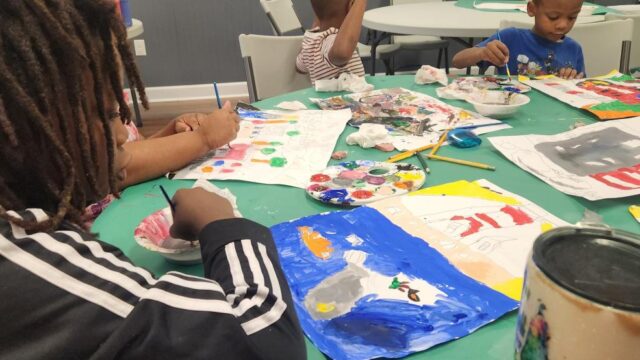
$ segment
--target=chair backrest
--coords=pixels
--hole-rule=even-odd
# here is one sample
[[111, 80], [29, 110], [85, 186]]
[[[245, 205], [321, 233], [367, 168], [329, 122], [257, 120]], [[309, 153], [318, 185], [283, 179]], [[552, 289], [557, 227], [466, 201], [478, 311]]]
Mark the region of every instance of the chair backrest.
[[632, 12], [634, 13], [611, 14], [604, 15], [606, 21], [626, 19], [632, 19], [634, 24], [630, 59], [630, 67], [640, 67], [640, 12]]
[[292, 31], [298, 31], [305, 32], [295, 11], [291, 0], [260, 0], [261, 5], [270, 22], [275, 35], [281, 36]]
[[[582, 48], [585, 61], [585, 67], [588, 76], [596, 76], [608, 74], [611, 70], [621, 69], [621, 57], [624, 42], [631, 43], [633, 34], [633, 20], [628, 19], [626, 20], [616, 20], [591, 23], [576, 24], [568, 35], [580, 44]], [[501, 21], [501, 28], [513, 27], [522, 28], [531, 28], [531, 23], [511, 21]]]
[[245, 63], [245, 69], [251, 102], [312, 86], [308, 74], [301, 74], [296, 71], [296, 58], [302, 47], [303, 36], [269, 36], [240, 34], [239, 39], [241, 53]]

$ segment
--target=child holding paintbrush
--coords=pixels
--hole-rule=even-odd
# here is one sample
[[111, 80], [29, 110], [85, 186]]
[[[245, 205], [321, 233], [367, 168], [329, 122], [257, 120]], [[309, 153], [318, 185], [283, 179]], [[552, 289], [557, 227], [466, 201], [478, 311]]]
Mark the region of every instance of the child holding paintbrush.
[[462, 68], [478, 64], [483, 67], [492, 64], [496, 66], [499, 74], [504, 75], [508, 72], [512, 74], [517, 74], [530, 76], [553, 75], [568, 79], [581, 78], [585, 76], [585, 68], [583, 55], [581, 47], [577, 42], [566, 36], [573, 27], [582, 6], [583, 0], [530, 0], [527, 5], [528, 15], [535, 18], [535, 24], [532, 29], [521, 29], [511, 28], [500, 30], [495, 34], [472, 48], [466, 49], [456, 54], [453, 59], [453, 66]]

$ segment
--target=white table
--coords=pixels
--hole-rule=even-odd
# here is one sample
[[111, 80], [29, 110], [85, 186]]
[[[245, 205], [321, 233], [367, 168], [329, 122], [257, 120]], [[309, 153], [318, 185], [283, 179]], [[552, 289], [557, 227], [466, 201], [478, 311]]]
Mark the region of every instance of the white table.
[[[533, 19], [523, 12], [491, 12], [464, 8], [456, 6], [454, 1], [433, 2], [418, 3], [380, 7], [366, 11], [363, 20], [363, 26], [373, 31], [371, 50], [372, 67], [371, 74], [375, 75], [375, 61], [376, 49], [380, 42], [392, 34], [437, 36], [442, 37], [450, 37], [462, 43], [466, 46], [472, 46], [473, 44], [462, 39], [465, 38], [471, 39], [489, 37], [499, 29], [501, 20], [510, 20], [524, 22], [530, 22], [533, 26]], [[588, 23], [604, 21], [604, 15], [594, 15], [592, 16], [579, 16], [577, 23]]]
[[[132, 26], [127, 28], [127, 39], [131, 40], [143, 34], [144, 32], [144, 28], [143, 24], [140, 20], [136, 19], [132, 19]], [[140, 127], [143, 125], [140, 111], [136, 91], [132, 86], [129, 86], [133, 105], [135, 118], [135, 122], [136, 126]]]

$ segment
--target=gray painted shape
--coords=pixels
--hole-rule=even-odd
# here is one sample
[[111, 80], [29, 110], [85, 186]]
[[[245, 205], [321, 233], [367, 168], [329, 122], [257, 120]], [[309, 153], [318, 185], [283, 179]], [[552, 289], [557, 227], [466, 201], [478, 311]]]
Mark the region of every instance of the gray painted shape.
[[636, 164], [640, 158], [640, 146], [629, 146], [623, 144], [639, 141], [638, 137], [616, 128], [606, 128], [595, 132], [584, 134], [574, 138], [561, 141], [539, 143], [534, 148], [554, 163], [572, 174], [579, 176], [585, 176], [598, 173], [614, 171], [625, 166]]

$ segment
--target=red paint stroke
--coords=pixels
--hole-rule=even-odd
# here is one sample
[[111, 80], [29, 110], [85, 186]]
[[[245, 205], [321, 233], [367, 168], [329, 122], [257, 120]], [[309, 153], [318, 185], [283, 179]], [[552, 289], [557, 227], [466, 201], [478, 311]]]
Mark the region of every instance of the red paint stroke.
[[244, 164], [240, 163], [234, 163], [230, 166], [235, 167], [240, 167]]
[[549, 82], [550, 83], [546, 83], [545, 85], [550, 86], [557, 86], [561, 85], [559, 83]]
[[221, 172], [224, 173], [232, 173], [236, 170], [232, 169], [222, 169]]
[[[640, 174], [640, 164], [633, 165], [635, 166], [622, 168], [609, 172], [605, 172], [588, 175], [592, 178], [610, 187], [621, 190], [631, 190], [635, 189], [640, 188], [640, 180], [628, 174]], [[619, 181], [628, 184], [628, 186], [625, 186], [607, 179], [608, 177], [617, 179]]]
[[469, 228], [459, 236], [464, 237], [477, 233], [483, 225], [481, 222], [472, 217], [464, 217], [456, 215], [456, 216], [452, 217], [451, 220], [456, 221], [461, 220], [465, 220], [469, 222]]
[[481, 220], [491, 225], [492, 227], [497, 228], [501, 228], [501, 226], [492, 218], [488, 215], [483, 213], [478, 213], [474, 215], [479, 218]]
[[364, 190], [357, 190], [351, 194], [351, 197], [358, 199], [368, 199], [372, 197], [373, 195], [374, 194], [370, 191]]
[[250, 144], [234, 144], [232, 148], [228, 149], [225, 153], [220, 154], [213, 157], [215, 159], [236, 160], [236, 161], [244, 159], [246, 155], [247, 151], [251, 146]]
[[311, 181], [314, 182], [326, 182], [330, 180], [331, 178], [331, 177], [325, 174], [313, 174], [315, 175], [311, 176]]
[[505, 213], [512, 217], [513, 220], [516, 225], [524, 225], [533, 223], [533, 219], [524, 212], [523, 210], [514, 208], [514, 207], [508, 205], [501, 209], [501, 212]]
[[574, 90], [569, 90], [571, 91], [566, 91], [566, 94], [575, 95], [583, 94], [583, 92]]

